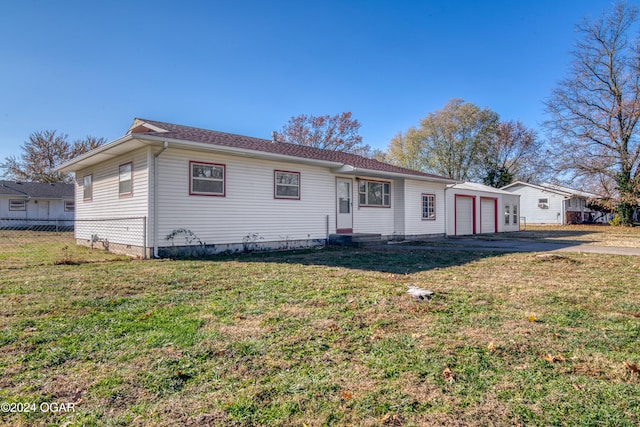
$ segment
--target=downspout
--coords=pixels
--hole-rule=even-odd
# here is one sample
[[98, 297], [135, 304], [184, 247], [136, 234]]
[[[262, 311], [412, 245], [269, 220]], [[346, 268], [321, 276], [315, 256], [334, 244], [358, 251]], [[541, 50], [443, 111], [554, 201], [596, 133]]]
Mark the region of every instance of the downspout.
[[158, 253], [158, 194], [157, 190], [158, 186], [158, 159], [161, 154], [169, 147], [169, 143], [166, 141], [164, 141], [162, 149], [154, 155], [153, 189], [152, 187], [153, 195], [153, 258], [159, 258]]

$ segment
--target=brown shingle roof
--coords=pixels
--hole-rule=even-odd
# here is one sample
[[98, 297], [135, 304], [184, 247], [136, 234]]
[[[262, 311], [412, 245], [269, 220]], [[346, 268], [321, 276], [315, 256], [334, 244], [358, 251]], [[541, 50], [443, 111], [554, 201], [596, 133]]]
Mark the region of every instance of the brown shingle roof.
[[149, 130], [141, 135], [151, 135], [166, 138], [224, 146], [269, 153], [278, 154], [300, 158], [334, 162], [352, 166], [356, 168], [385, 172], [413, 175], [441, 180], [448, 180], [448, 178], [396, 166], [353, 154], [336, 151], [326, 150], [294, 144], [279, 142], [274, 143], [270, 140], [251, 137], [161, 122], [143, 119], [136, 119], [130, 131], [134, 136], [143, 124], [145, 123], [164, 130], [158, 131]]
[[0, 195], [18, 196], [40, 198], [62, 199], [67, 198], [73, 198], [75, 189], [74, 184], [58, 183], [24, 182], [3, 181], [0, 181]]

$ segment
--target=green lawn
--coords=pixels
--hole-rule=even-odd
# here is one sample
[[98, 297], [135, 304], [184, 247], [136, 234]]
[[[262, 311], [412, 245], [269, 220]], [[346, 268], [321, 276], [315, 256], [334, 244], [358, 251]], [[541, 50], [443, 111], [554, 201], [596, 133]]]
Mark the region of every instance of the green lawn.
[[[539, 258], [534, 254], [497, 254], [449, 251], [384, 251], [336, 249], [232, 256], [205, 261], [130, 260], [80, 248], [65, 249], [32, 241], [28, 250], [42, 252], [37, 265], [2, 264], [0, 271], [0, 403], [36, 403], [36, 411], [25, 413], [0, 412], [1, 425], [119, 426], [382, 425], [601, 425], [638, 426], [640, 417], [640, 257], [568, 253], [556, 258]], [[405, 292], [411, 284], [436, 291], [431, 302], [414, 302]], [[41, 404], [72, 403], [73, 411], [41, 411]], [[10, 248], [0, 246], [0, 256], [10, 257]], [[636, 240], [640, 229], [629, 233]]]

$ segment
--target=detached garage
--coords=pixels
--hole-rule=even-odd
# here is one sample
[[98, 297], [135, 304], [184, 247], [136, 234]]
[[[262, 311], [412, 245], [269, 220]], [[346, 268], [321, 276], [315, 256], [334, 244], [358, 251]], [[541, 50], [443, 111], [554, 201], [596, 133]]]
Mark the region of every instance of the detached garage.
[[447, 235], [456, 236], [493, 233], [519, 230], [519, 214], [520, 210], [519, 197], [513, 193], [476, 183], [466, 182], [449, 186], [445, 193], [447, 209], [451, 214], [447, 215], [446, 231]]

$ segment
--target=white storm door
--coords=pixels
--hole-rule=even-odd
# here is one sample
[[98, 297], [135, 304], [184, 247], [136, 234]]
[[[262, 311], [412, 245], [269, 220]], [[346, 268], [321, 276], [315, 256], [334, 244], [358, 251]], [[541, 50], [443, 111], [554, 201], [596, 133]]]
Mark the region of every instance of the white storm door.
[[336, 178], [336, 192], [337, 214], [337, 233], [352, 233], [353, 229], [352, 200], [352, 179]]

